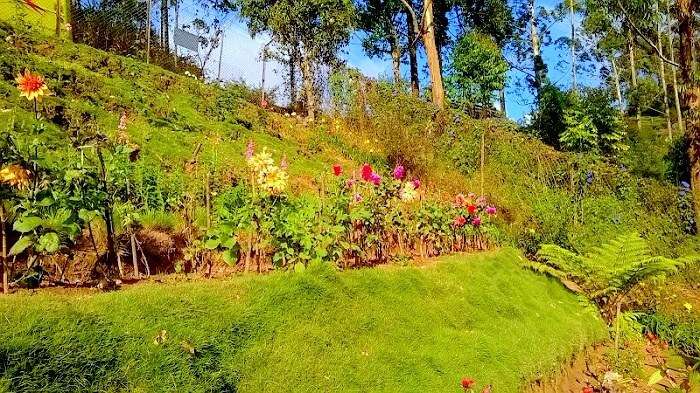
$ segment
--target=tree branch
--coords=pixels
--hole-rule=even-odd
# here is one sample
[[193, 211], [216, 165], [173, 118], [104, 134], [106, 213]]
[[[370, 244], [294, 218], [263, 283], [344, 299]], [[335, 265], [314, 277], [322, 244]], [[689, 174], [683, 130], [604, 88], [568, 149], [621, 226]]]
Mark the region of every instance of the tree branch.
[[678, 68], [680, 68], [680, 64], [677, 63], [665, 57], [660, 49], [636, 26], [623, 6], [620, 0], [617, 0], [617, 4], [629, 26], [634, 30], [637, 36], [642, 38], [656, 53], [659, 58], [666, 63]]

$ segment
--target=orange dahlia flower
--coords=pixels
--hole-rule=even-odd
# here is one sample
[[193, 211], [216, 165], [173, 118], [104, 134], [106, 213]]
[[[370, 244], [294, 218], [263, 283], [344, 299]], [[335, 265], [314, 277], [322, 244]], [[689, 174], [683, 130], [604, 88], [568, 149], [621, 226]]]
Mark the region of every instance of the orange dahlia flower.
[[41, 100], [41, 97], [49, 94], [48, 87], [41, 75], [33, 73], [26, 69], [25, 68], [24, 74], [20, 73], [16, 78], [17, 86], [21, 96], [25, 97], [29, 100]]
[[30, 172], [21, 166], [16, 164], [13, 164], [0, 169], [0, 183], [4, 183], [17, 188], [24, 188], [29, 185], [30, 176]]

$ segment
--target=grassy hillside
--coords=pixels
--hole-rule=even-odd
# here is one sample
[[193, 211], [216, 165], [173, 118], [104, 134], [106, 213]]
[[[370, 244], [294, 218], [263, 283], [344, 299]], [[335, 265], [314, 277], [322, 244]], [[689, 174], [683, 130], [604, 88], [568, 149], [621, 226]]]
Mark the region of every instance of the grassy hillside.
[[302, 273], [278, 273], [262, 277], [245, 276], [229, 280], [168, 284], [145, 284], [114, 293], [91, 294], [27, 293], [0, 299], [0, 391], [84, 392], [97, 391], [168, 392], [365, 392], [458, 392], [460, 378], [470, 375], [481, 384], [493, 383], [496, 393], [517, 392], [522, 382], [541, 372], [557, 369], [559, 363], [583, 346], [606, 335], [604, 325], [582, 302], [554, 281], [520, 269], [518, 251], [507, 249], [479, 255], [454, 255], [420, 267], [392, 267], [336, 273], [328, 267], [313, 267]]

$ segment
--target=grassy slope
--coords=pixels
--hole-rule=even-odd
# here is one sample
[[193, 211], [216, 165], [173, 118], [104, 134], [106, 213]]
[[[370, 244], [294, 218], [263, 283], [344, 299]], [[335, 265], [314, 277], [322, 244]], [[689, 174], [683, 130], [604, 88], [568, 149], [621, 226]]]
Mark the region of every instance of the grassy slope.
[[[562, 359], [604, 334], [603, 324], [571, 294], [554, 281], [520, 269], [516, 250], [508, 249], [472, 256], [456, 255], [424, 267], [392, 267], [335, 273], [325, 268], [301, 273], [277, 273], [269, 276], [241, 277], [225, 281], [167, 284], [145, 284], [119, 292], [80, 296], [45, 293], [20, 295], [0, 299], [0, 391], [78, 392], [83, 391], [199, 392], [209, 391], [272, 392], [360, 391], [457, 392], [461, 376], [471, 376], [483, 383], [493, 383], [497, 393], [516, 392], [522, 381], [541, 371], [554, 370]], [[154, 337], [162, 330], [168, 331], [164, 345], [154, 345]], [[191, 356], [185, 347], [194, 345], [197, 355]]]
[[[203, 144], [198, 158], [201, 164], [216, 170], [213, 177], [223, 177], [243, 167], [243, 151], [248, 140], [254, 140], [258, 146], [270, 147], [277, 159], [285, 155], [289, 158], [291, 174], [310, 179], [336, 162], [349, 162], [335, 149], [317, 150], [310, 131], [298, 121], [266, 112], [233, 94], [228, 99], [220, 88], [202, 83], [129, 58], [116, 56], [84, 46], [43, 38], [29, 32], [13, 39], [25, 48], [19, 50], [0, 42], [0, 95], [6, 98], [0, 102], [0, 129], [12, 123], [33, 124], [32, 104], [19, 97], [15, 87], [14, 77], [21, 69], [28, 68], [45, 76], [53, 96], [43, 101], [47, 131], [41, 137], [49, 147], [40, 155], [48, 160], [65, 162], [77, 154], [69, 144], [67, 135], [78, 127], [98, 130], [114, 138], [121, 113], [126, 112], [129, 118], [126, 131], [131, 141], [140, 147], [144, 166], [153, 164], [172, 174], [175, 181], [182, 182], [183, 168], [199, 143]], [[0, 39], [14, 32], [13, 27], [0, 25]], [[184, 176], [203, 177], [201, 172]]]

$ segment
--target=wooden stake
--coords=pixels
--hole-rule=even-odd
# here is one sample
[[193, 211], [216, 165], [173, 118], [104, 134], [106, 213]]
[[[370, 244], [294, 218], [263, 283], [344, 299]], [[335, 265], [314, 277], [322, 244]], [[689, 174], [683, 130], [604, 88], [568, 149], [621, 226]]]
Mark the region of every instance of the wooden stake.
[[139, 279], [139, 274], [138, 261], [136, 243], [135, 235], [133, 232], [130, 237], [131, 246], [132, 260], [133, 267], [134, 271], [133, 273], [135, 278]]
[[[0, 235], [2, 239], [2, 255], [3, 285], [3, 294], [9, 294], [9, 286], [8, 281], [9, 273], [8, 271], [9, 267], [7, 261], [7, 241], [6, 224], [6, 220], [4, 206], [0, 205], [0, 231]], [[0, 204], [3, 203], [0, 200]]]

